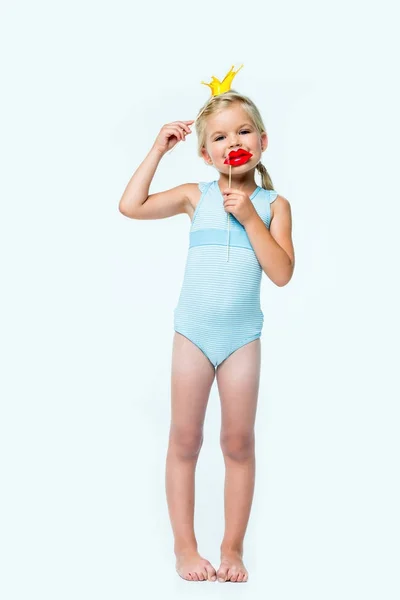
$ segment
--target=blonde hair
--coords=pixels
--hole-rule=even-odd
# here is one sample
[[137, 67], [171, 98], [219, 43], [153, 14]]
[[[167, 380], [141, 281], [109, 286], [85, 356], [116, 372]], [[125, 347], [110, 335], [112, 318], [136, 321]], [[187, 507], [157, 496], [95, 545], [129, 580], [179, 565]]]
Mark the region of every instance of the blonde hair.
[[[228, 107], [234, 103], [239, 103], [246, 111], [260, 135], [266, 131], [261, 115], [258, 109], [251, 99], [232, 89], [227, 92], [211, 97], [203, 106], [199, 112], [195, 124], [198, 141], [198, 155], [202, 157], [201, 150], [205, 147], [206, 135], [206, 125], [207, 117], [214, 114], [220, 110]], [[263, 189], [273, 190], [273, 184], [265, 166], [260, 161], [256, 167], [260, 174]]]

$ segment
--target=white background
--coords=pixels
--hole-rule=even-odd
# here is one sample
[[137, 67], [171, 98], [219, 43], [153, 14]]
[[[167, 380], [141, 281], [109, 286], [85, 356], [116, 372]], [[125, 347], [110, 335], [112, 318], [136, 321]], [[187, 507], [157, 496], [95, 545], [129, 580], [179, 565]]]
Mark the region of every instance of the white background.
[[[399, 389], [395, 371], [399, 362], [398, 278], [399, 156], [398, 29], [394, 2], [238, 2], [222, 3], [44, 2], [4, 2], [1, 11], [1, 214], [1, 467], [0, 596], [5, 600], [33, 600], [225, 597], [317, 600], [399, 598]], [[261, 300], [265, 319], [262, 340], [262, 372], [256, 427], [257, 473], [255, 495], [245, 543], [246, 584], [190, 583], [177, 576], [164, 487], [165, 460], [169, 428], [173, 314], [183, 277], [190, 223], [187, 215], [155, 221], [133, 221], [118, 212], [118, 203], [128, 181], [150, 148], [163, 123], [194, 117], [211, 92], [199, 81], [224, 76], [231, 66], [243, 65], [232, 86], [256, 101], [268, 130], [269, 147], [262, 157], [277, 191], [291, 202], [297, 267], [289, 285], [279, 289], [263, 274]], [[214, 382], [207, 411], [204, 444], [197, 467], [195, 523], [200, 552], [218, 569], [223, 526], [223, 458], [219, 447], [220, 401]], [[216, 179], [218, 174], [197, 156], [195, 132], [161, 162], [149, 191], [160, 191], [182, 183]]]

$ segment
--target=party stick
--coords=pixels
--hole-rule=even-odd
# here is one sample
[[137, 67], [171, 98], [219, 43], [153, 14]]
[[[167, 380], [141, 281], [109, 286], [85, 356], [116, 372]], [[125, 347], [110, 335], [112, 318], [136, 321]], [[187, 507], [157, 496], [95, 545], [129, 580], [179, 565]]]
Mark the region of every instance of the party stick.
[[[228, 211], [228, 234], [227, 253], [227, 261], [229, 261], [229, 246], [230, 228], [230, 214]], [[231, 170], [232, 166], [233, 165], [229, 164], [229, 182], [228, 186], [230, 189], [231, 183]]]

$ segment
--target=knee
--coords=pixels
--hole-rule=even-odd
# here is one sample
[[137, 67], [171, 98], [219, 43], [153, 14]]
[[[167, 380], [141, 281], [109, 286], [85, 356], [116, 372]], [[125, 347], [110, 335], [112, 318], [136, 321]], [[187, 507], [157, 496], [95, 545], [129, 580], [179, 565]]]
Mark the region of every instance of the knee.
[[237, 433], [222, 433], [220, 442], [222, 451], [225, 457], [238, 461], [245, 460], [254, 456], [255, 439], [254, 432], [246, 433], [237, 432]]
[[191, 430], [173, 427], [170, 433], [170, 447], [179, 458], [186, 459], [198, 456], [203, 442], [203, 435], [202, 431]]

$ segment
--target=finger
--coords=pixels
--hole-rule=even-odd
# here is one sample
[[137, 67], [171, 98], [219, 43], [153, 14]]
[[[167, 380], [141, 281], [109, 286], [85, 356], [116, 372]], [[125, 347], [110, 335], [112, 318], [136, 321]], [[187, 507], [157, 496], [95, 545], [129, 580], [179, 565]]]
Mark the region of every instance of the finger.
[[229, 193], [241, 193], [241, 190], [237, 188], [227, 187], [229, 188], [227, 188], [222, 192]]
[[176, 121], [180, 124], [178, 125], [182, 125], [182, 127], [184, 127], [189, 131], [190, 131], [189, 126], [189, 125], [194, 122], [192, 121]]
[[177, 125], [173, 128], [176, 136], [178, 139], [182, 140], [184, 139], [184, 135], [181, 127]]
[[173, 123], [176, 124], [189, 133], [191, 133], [191, 131], [188, 125], [183, 121], [177, 121]]
[[166, 131], [178, 131], [182, 132], [184, 129], [183, 125], [178, 123], [179, 122], [175, 122], [167, 124], [165, 124], [163, 129]]
[[175, 138], [175, 142], [179, 142], [182, 138], [182, 133], [180, 129], [176, 127], [169, 127], [165, 129], [166, 133], [166, 137], [168, 141], [169, 140], [174, 141], [174, 137]]
[[185, 140], [185, 135], [186, 137], [187, 133], [191, 133], [190, 129], [185, 125], [183, 124], [179, 124], [178, 126], [180, 130], [181, 136], [182, 134], [182, 139]]
[[177, 126], [171, 123], [164, 126], [164, 131], [169, 132], [174, 132], [178, 129], [180, 129]]
[[178, 127], [166, 126], [165, 128], [165, 132], [167, 136], [167, 138], [176, 137], [178, 141], [181, 139], [181, 135], [180, 131]]
[[184, 128], [184, 129], [190, 133], [191, 133], [191, 130], [189, 125], [190, 125], [190, 121], [188, 125], [188, 123], [184, 121], [178, 123]]

